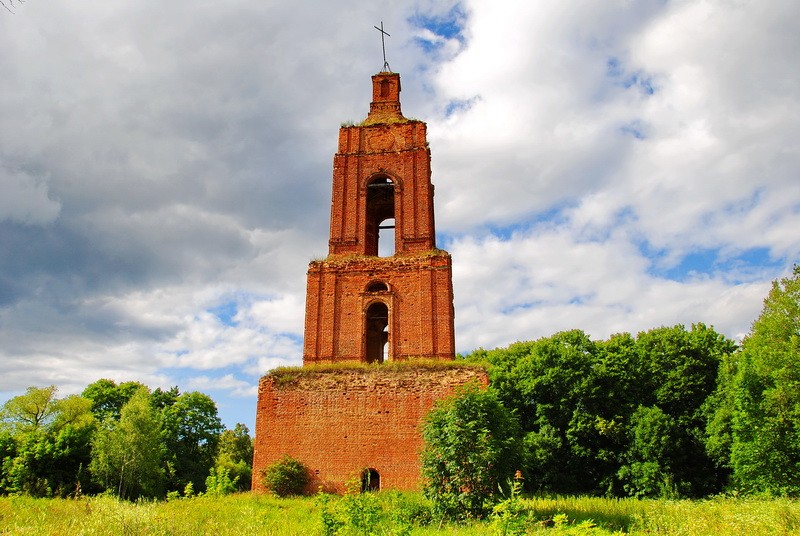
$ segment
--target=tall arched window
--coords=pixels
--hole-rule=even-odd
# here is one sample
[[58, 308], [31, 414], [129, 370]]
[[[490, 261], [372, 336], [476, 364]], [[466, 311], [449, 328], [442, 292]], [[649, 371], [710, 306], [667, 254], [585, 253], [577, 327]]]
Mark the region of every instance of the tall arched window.
[[369, 363], [381, 363], [388, 358], [388, 344], [389, 340], [388, 321], [388, 309], [387, 305], [381, 302], [374, 302], [367, 308], [365, 325], [366, 333], [366, 361]]
[[390, 178], [385, 176], [378, 176], [367, 185], [366, 230], [366, 254], [376, 256], [394, 256], [394, 220], [395, 216], [394, 189], [394, 184]]

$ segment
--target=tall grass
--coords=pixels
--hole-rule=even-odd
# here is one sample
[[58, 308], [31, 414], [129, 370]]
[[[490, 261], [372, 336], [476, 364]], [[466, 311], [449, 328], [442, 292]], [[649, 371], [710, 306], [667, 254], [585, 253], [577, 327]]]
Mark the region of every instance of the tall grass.
[[165, 502], [124, 502], [111, 497], [95, 497], [76, 500], [62, 499], [37, 499], [26, 497], [13, 497], [0, 499], [0, 534], [63, 535], [147, 535], [256, 534], [263, 535], [314, 534], [313, 502], [306, 499], [276, 499], [266, 495], [242, 494], [216, 498], [202, 497]]
[[658, 500], [612, 499], [589, 497], [556, 497], [552, 498], [530, 498], [521, 500], [525, 509], [532, 519], [540, 522], [540, 526], [549, 526], [547, 522], [559, 514], [565, 514], [573, 526], [587, 520], [606, 530], [632, 534], [709, 536], [736, 535], [746, 536], [755, 535], [800, 534], [800, 503], [790, 499], [750, 499], [716, 498], [696, 501], [684, 500]]
[[[202, 535], [313, 535], [322, 533], [322, 505], [314, 498], [279, 499], [268, 495], [246, 493], [222, 497], [200, 497], [170, 501], [130, 503], [106, 496], [77, 499], [36, 499], [28, 497], [0, 497], [0, 534], [41, 535]], [[524, 533], [550, 535], [575, 534], [607, 535], [612, 534], [682, 535], [699, 536], [800, 534], [800, 503], [787, 499], [744, 499], [720, 498], [698, 501], [669, 501], [575, 497], [521, 498]], [[435, 519], [403, 529], [392, 520], [396, 518], [392, 509], [424, 508], [425, 502], [418, 494], [394, 494], [380, 493], [377, 498], [383, 513], [376, 517], [372, 529], [355, 532], [345, 527], [339, 534], [482, 535], [504, 534], [498, 524], [489, 520], [460, 525], [447, 524]]]

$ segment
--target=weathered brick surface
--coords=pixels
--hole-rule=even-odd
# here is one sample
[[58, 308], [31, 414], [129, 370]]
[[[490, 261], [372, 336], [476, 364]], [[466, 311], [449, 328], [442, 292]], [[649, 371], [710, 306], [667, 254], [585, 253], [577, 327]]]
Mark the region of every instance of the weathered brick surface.
[[[450, 255], [436, 248], [430, 161], [425, 122], [405, 119], [400, 112], [400, 81], [397, 73], [379, 73], [373, 77], [373, 99], [368, 117], [361, 125], [341, 127], [338, 152], [334, 159], [329, 254], [325, 260], [311, 262], [308, 271], [304, 350], [304, 363], [367, 360], [367, 309], [376, 301], [387, 305], [389, 313], [387, 356], [391, 361], [418, 358], [451, 359], [455, 356], [452, 272]], [[378, 258], [378, 226], [384, 217], [394, 217], [394, 256]], [[369, 190], [377, 178], [389, 185], [388, 207], [375, 209]], [[383, 292], [368, 292], [367, 288], [374, 282], [384, 283], [389, 289]]]
[[[411, 361], [419, 359], [452, 360], [455, 356], [452, 269], [450, 254], [436, 248], [430, 158], [424, 122], [403, 118], [399, 105], [400, 78], [395, 72], [373, 75], [373, 99], [367, 119], [359, 125], [341, 127], [333, 172], [329, 251], [327, 259], [311, 262], [308, 270], [303, 365], [339, 362]], [[309, 371], [285, 384], [286, 376], [270, 374], [260, 380], [256, 422], [253, 489], [263, 489], [259, 472], [288, 453], [311, 468], [314, 478], [309, 490], [322, 486], [341, 492], [346, 482], [368, 467], [378, 471], [382, 488], [411, 489], [419, 488], [420, 423], [435, 401], [447, 396], [457, 386], [473, 380], [487, 385], [486, 371], [454, 367], [426, 367], [419, 363], [400, 372], [394, 368], [345, 369], [331, 372]], [[394, 220], [394, 255], [378, 257], [381, 227]]]
[[[453, 301], [451, 258], [446, 252], [434, 252], [429, 254], [400, 256], [383, 258], [371, 257], [359, 257], [313, 262], [309, 268], [304, 349], [304, 363], [343, 361], [364, 361], [366, 343], [365, 328], [367, 308], [376, 301], [384, 302], [389, 308], [389, 326], [388, 359], [393, 360], [406, 360], [410, 358], [449, 359], [454, 358]], [[368, 292], [368, 285], [376, 280], [387, 283], [388, 291]]]
[[309, 491], [314, 492], [321, 486], [330, 491], [343, 491], [346, 481], [360, 476], [363, 469], [372, 468], [379, 472], [381, 489], [418, 489], [421, 483], [419, 454], [422, 444], [420, 425], [424, 416], [436, 401], [446, 397], [458, 386], [473, 381], [485, 386], [489, 383], [485, 370], [469, 368], [450, 368], [439, 370], [424, 368], [385, 371], [378, 366], [361, 369], [303, 373], [294, 380], [268, 375], [261, 379], [257, 414], [253, 490], [264, 490], [260, 471], [286, 454], [301, 460], [310, 470], [312, 477]]

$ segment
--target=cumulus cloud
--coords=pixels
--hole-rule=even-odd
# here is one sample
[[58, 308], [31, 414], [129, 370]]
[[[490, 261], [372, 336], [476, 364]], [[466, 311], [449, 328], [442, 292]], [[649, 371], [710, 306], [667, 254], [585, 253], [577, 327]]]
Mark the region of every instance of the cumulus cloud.
[[154, 387], [212, 390], [230, 421], [251, 419], [258, 377], [272, 367], [301, 363], [306, 263], [327, 253], [331, 166], [339, 123], [363, 119], [371, 96], [370, 76], [383, 66], [378, 32], [372, 26], [385, 22], [388, 63], [402, 75], [404, 114], [428, 121], [440, 245], [453, 253], [458, 349], [463, 352], [581, 327], [594, 337], [676, 323], [707, 322], [733, 338], [745, 334], [771, 281], [800, 257], [799, 76], [794, 66], [800, 38], [791, 23], [794, 5], [786, 0], [749, 3], [675, 1], [607, 2], [429, 0], [364, 5], [302, 1], [289, 4], [236, 0], [230, 3], [127, 1], [99, 4], [80, 1], [22, 4], [15, 15], [0, 16], [0, 314], [0, 396], [7, 397], [32, 385], [58, 384], [62, 393], [76, 392], [97, 378], [136, 379]]

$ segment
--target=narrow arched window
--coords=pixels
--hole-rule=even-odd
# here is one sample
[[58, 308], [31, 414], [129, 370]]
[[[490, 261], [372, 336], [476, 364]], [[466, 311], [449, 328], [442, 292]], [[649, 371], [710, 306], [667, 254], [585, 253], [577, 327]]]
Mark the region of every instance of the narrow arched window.
[[366, 230], [366, 238], [365, 249], [367, 255], [379, 256], [392, 256], [395, 252], [394, 222], [395, 218], [395, 186], [391, 179], [385, 176], [378, 176], [367, 185]]
[[366, 354], [365, 356], [368, 363], [381, 363], [388, 358], [388, 344], [389, 340], [388, 319], [389, 313], [387, 305], [381, 302], [375, 302], [368, 307], [366, 313], [365, 332]]

